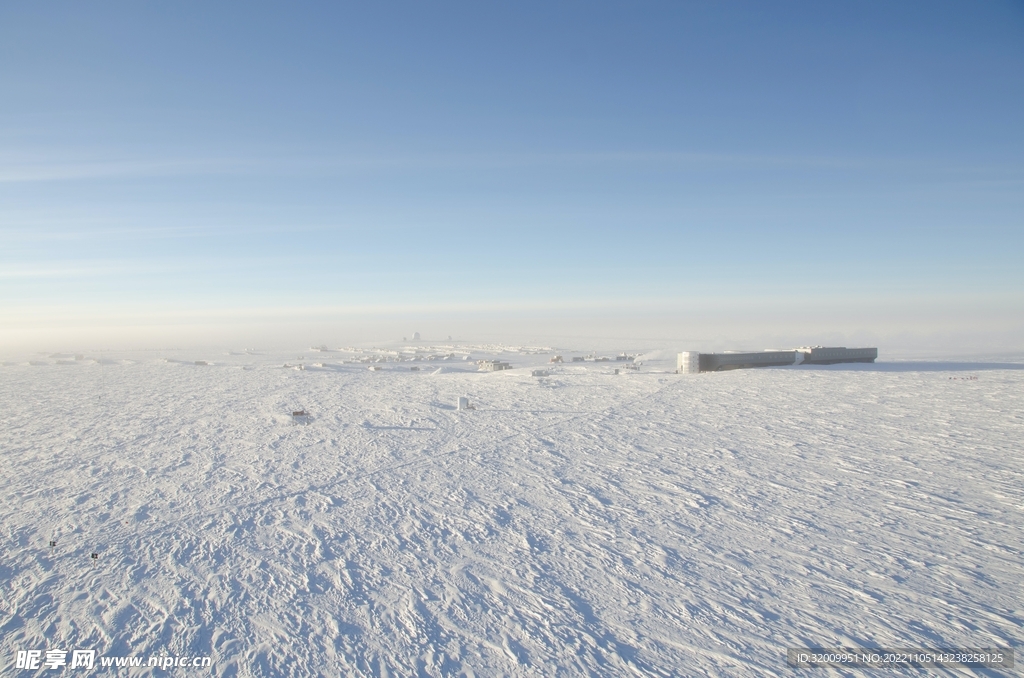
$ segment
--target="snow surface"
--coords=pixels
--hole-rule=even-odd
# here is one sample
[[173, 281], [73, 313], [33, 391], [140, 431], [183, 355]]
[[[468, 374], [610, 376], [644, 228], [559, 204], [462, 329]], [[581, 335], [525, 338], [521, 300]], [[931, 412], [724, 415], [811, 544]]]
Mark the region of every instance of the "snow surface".
[[[1024, 371], [1013, 365], [882, 364], [677, 375], [650, 367], [615, 375], [622, 363], [564, 363], [543, 379], [529, 376], [556, 350], [490, 347], [270, 354], [226, 354], [42, 359], [0, 366], [2, 508], [0, 512], [0, 663], [10, 675], [15, 649], [93, 648], [103, 655], [212, 655], [215, 675], [790, 675], [784, 652], [788, 646], [1019, 646], [1024, 639], [1024, 463]], [[472, 359], [508, 359], [517, 370], [476, 374]], [[476, 410], [456, 411], [458, 396], [468, 396]]]

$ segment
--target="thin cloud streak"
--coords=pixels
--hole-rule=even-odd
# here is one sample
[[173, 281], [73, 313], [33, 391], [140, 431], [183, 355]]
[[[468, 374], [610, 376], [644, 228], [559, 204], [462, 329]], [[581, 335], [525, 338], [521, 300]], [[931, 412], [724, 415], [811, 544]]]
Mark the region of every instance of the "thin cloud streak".
[[268, 156], [227, 158], [192, 158], [153, 160], [129, 160], [50, 162], [8, 160], [0, 163], [0, 184], [54, 182], [105, 179], [131, 179], [161, 177], [329, 174], [337, 172], [382, 170], [507, 169], [531, 167], [572, 167], [576, 166], [633, 169], [637, 166], [688, 169], [772, 169], [890, 170], [962, 173], [1019, 172], [1020, 168], [975, 166], [939, 167], [934, 163], [902, 158], [766, 155], [698, 152], [613, 152], [586, 153], [468, 153], [329, 156], [323, 157]]

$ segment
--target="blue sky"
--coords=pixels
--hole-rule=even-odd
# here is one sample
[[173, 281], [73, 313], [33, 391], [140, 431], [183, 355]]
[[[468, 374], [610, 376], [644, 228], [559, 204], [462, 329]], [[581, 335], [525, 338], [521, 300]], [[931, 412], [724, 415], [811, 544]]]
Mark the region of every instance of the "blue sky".
[[1024, 130], [1024, 3], [538, 3], [248, 4], [6, 3], [0, 21], [0, 345], [72, 346], [128, 333], [139, 341], [321, 341], [384, 337], [416, 328], [469, 337], [528, 327], [531, 335], [586, 333], [712, 342], [780, 338], [946, 342], [950, 348], [1024, 348]]

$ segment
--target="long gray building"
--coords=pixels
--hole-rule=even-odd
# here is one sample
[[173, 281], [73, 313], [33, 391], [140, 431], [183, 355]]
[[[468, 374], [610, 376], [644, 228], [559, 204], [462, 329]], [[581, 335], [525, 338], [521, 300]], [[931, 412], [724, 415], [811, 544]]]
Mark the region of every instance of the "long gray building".
[[873, 363], [878, 355], [878, 348], [817, 347], [802, 347], [797, 349], [797, 364], [819, 364], [856, 363]]
[[709, 372], [761, 367], [807, 364], [823, 365], [843, 363], [873, 363], [877, 357], [877, 348], [820, 347], [820, 346], [784, 350], [767, 350], [759, 352], [734, 352], [714, 353], [682, 352], [677, 355], [677, 372], [682, 373]]

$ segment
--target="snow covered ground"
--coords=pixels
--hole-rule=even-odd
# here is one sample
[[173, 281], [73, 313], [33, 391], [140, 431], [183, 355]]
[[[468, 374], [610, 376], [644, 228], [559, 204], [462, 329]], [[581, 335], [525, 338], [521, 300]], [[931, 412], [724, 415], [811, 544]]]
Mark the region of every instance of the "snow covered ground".
[[[530, 376], [553, 352], [488, 346], [375, 351], [120, 356], [52, 356], [0, 366], [0, 630], [0, 666], [11, 676], [17, 649], [91, 648], [103, 655], [211, 655], [215, 675], [789, 675], [784, 650], [790, 646], [975, 647], [1024, 643], [1024, 370], [1008, 365], [919, 363], [751, 370], [676, 376], [668, 363], [614, 375], [616, 361], [556, 364], [550, 377]], [[506, 359], [516, 370], [477, 374], [472, 358]], [[456, 411], [457, 397], [468, 396], [476, 410]]]

